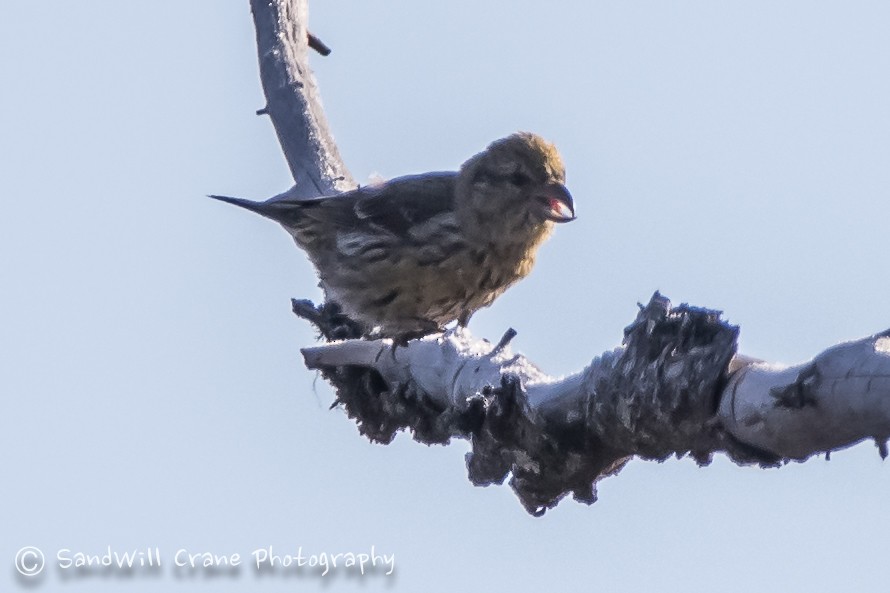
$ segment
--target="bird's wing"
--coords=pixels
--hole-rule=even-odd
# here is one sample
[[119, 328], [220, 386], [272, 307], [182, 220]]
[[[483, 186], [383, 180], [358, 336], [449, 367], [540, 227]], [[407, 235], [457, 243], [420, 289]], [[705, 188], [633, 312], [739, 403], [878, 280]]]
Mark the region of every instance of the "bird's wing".
[[434, 172], [396, 178], [378, 186], [370, 186], [356, 190], [357, 197], [354, 207], [355, 215], [363, 221], [380, 227], [394, 234], [404, 236], [409, 234], [410, 229], [418, 227], [438, 215], [452, 211], [454, 207], [454, 195], [457, 172]]
[[314, 233], [320, 230], [351, 232], [363, 227], [367, 230], [376, 228], [383, 232], [405, 237], [435, 217], [452, 211], [457, 172], [436, 172], [425, 174], [400, 177], [378, 185], [370, 185], [336, 195], [311, 198], [295, 198], [285, 194], [263, 202], [258, 202], [222, 196], [210, 196], [245, 208], [277, 221], [293, 231]]

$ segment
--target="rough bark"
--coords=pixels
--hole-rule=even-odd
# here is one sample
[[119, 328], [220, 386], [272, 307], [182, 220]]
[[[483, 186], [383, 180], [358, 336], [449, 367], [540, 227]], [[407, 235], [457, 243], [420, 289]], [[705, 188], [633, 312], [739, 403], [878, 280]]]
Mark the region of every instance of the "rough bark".
[[[770, 466], [851, 445], [872, 437], [884, 457], [890, 429], [890, 331], [831, 348], [800, 366], [782, 367], [736, 355], [738, 329], [723, 322], [718, 312], [683, 305], [675, 307], [657, 292], [625, 331], [622, 346], [596, 357], [582, 372], [561, 379], [549, 377], [523, 357], [510, 353], [510, 332], [497, 344], [474, 338], [465, 330], [456, 330], [394, 347], [390, 341], [364, 339], [356, 326], [332, 305], [315, 306], [307, 301], [294, 301], [294, 312], [314, 324], [329, 344], [303, 349], [307, 367], [320, 370], [337, 390], [337, 400], [369, 439], [388, 444], [399, 430], [410, 430], [417, 441], [442, 444], [454, 437], [470, 439], [473, 451], [466, 457], [470, 480], [482, 486], [508, 479], [528, 512], [541, 514], [569, 493], [587, 504], [596, 500], [596, 481], [619, 471], [631, 456], [660, 460], [689, 454], [704, 465], [719, 451], [738, 462]], [[251, 0], [256, 28], [261, 76], [269, 113], [297, 184], [285, 194], [306, 197], [339, 192], [355, 186], [329, 133], [309, 66], [306, 0]]]

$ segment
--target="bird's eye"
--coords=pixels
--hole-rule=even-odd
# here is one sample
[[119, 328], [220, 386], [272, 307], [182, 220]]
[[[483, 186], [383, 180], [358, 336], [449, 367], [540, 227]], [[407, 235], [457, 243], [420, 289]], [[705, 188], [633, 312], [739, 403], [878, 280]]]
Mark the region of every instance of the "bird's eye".
[[516, 171], [509, 176], [510, 183], [518, 187], [522, 187], [526, 186], [531, 183], [531, 178], [527, 175], [521, 171]]

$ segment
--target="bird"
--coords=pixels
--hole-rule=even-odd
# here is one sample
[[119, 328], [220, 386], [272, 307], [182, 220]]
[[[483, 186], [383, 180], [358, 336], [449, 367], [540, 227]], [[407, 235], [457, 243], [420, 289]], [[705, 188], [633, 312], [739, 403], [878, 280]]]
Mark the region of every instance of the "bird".
[[241, 207], [280, 223], [305, 252], [317, 271], [326, 298], [338, 304], [345, 314], [361, 326], [363, 335], [402, 342], [440, 331], [455, 319], [464, 328], [475, 311], [488, 306], [508, 288], [531, 272], [539, 246], [551, 235], [555, 224], [575, 220], [575, 204], [565, 185], [565, 167], [555, 146], [534, 133], [518, 132], [495, 141], [462, 164], [458, 171], [440, 171], [399, 177], [330, 196], [299, 198], [284, 194], [263, 202], [218, 195], [208, 196]]

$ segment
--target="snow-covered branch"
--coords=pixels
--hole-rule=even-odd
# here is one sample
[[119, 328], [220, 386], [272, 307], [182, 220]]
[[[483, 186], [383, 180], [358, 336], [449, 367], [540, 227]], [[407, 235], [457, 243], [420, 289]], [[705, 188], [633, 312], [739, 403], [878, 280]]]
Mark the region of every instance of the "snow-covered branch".
[[[336, 389], [338, 400], [368, 438], [387, 444], [399, 430], [409, 430], [418, 441], [444, 443], [455, 437], [469, 439], [473, 446], [467, 460], [470, 479], [479, 485], [503, 482], [507, 477], [526, 509], [539, 515], [570, 492], [580, 501], [594, 502], [596, 481], [619, 470], [632, 455], [657, 460], [689, 454], [704, 465], [718, 451], [738, 462], [772, 465], [840, 448], [868, 438], [875, 439], [883, 456], [890, 431], [890, 331], [828, 349], [806, 364], [782, 368], [736, 355], [738, 329], [721, 321], [718, 312], [686, 306], [674, 307], [657, 292], [626, 330], [621, 346], [597, 357], [583, 371], [565, 378], [552, 378], [509, 348], [510, 332], [496, 345], [460, 329], [395, 347], [388, 341], [362, 339], [356, 327], [331, 304], [316, 307], [306, 301], [294, 301], [294, 313], [312, 322], [330, 343], [302, 350], [308, 367], [320, 370]], [[267, 107], [260, 111], [270, 115], [297, 185], [285, 194], [305, 197], [342, 191], [355, 186], [330, 136], [308, 63], [307, 0], [251, 0]]]

